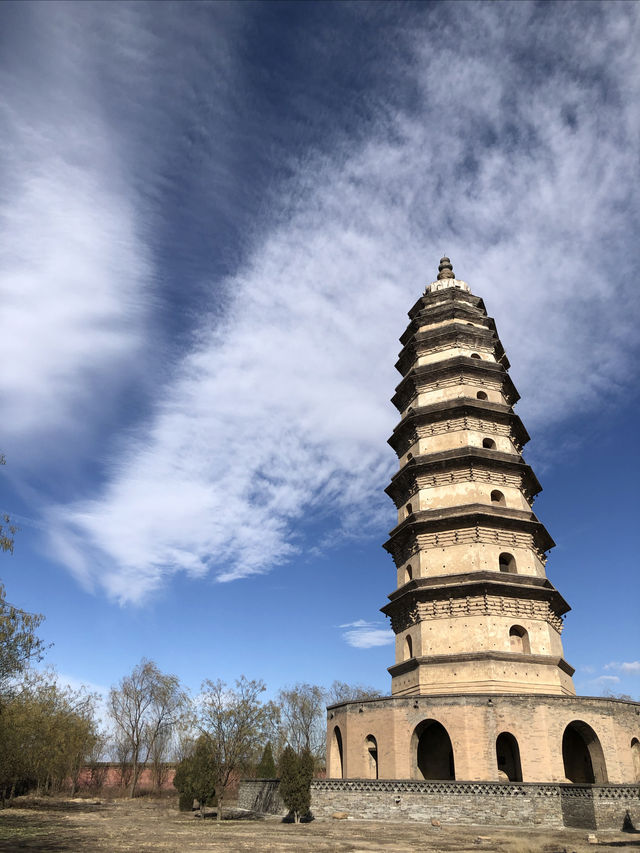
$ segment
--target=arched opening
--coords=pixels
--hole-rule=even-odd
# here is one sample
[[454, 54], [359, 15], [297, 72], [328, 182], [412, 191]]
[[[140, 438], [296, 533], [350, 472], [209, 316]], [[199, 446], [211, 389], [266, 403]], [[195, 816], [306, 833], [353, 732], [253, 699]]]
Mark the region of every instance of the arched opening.
[[530, 654], [530, 644], [528, 632], [521, 625], [514, 625], [509, 629], [510, 651], [522, 654]]
[[493, 490], [491, 493], [491, 502], [495, 504], [502, 505], [506, 505], [506, 500], [504, 494], [498, 490]]
[[413, 577], [413, 572], [412, 567], [410, 564], [406, 566], [405, 573], [405, 582], [407, 582], [411, 581]]
[[470, 357], [476, 359], [481, 359], [481, 357], [480, 355], [476, 353], [472, 353]]
[[406, 515], [407, 517], [411, 515], [413, 511], [412, 504], [410, 503], [409, 502], [406, 506]]
[[378, 779], [378, 758], [377, 743], [375, 737], [369, 734], [365, 740], [365, 745], [367, 756], [367, 769], [368, 773], [367, 778], [374, 779]]
[[515, 573], [517, 572], [516, 561], [513, 555], [505, 552], [499, 555], [499, 570], [502, 572]]
[[603, 751], [599, 740], [593, 729], [583, 721], [573, 721], [565, 729], [562, 741], [562, 752], [565, 776], [569, 782], [581, 784], [606, 784], [608, 780]]
[[425, 720], [417, 726], [412, 736], [412, 750], [414, 758], [414, 776], [418, 779], [422, 778], [432, 780], [455, 780], [455, 771], [453, 750], [450, 738], [444, 726], [435, 720]]
[[522, 774], [519, 749], [516, 738], [510, 732], [502, 732], [498, 737], [496, 741], [496, 753], [499, 775], [502, 781], [522, 782]]
[[340, 728], [336, 725], [333, 730], [330, 750], [331, 770], [332, 778], [343, 778], [343, 743]]
[[633, 738], [631, 742], [631, 748], [633, 765], [634, 779], [636, 782], [640, 782], [640, 742], [637, 738]]
[[407, 461], [411, 461], [409, 460], [413, 459], [413, 455], [410, 451], [407, 455]]
[[482, 445], [483, 448], [490, 449], [496, 449], [496, 444], [494, 440], [490, 438], [483, 438]]
[[413, 657], [412, 642], [411, 635], [406, 635], [404, 643], [404, 660], [408, 660]]
[[488, 400], [488, 396], [486, 392], [482, 391], [478, 391], [476, 395], [476, 398], [480, 400]]

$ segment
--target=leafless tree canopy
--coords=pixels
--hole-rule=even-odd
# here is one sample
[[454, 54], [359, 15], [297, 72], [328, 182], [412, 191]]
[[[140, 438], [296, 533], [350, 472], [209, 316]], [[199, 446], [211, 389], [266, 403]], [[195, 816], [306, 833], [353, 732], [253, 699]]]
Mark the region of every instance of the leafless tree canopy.
[[130, 796], [134, 797], [141, 770], [152, 755], [158, 756], [161, 744], [167, 743], [172, 728], [185, 712], [186, 698], [175, 675], [164, 675], [154, 662], [144, 659], [133, 670], [131, 674], [123, 678], [118, 686], [111, 689], [109, 696], [109, 711], [114, 723], [117, 747], [122, 756], [126, 756], [131, 765]]

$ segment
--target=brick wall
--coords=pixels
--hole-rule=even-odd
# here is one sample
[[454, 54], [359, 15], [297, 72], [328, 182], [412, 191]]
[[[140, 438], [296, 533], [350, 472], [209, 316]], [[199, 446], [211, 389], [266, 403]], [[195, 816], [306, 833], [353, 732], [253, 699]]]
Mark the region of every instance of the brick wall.
[[246, 779], [241, 781], [238, 792], [237, 806], [241, 808], [260, 813], [280, 815], [285, 815], [289, 812], [282, 802], [278, 793], [279, 780]]
[[536, 825], [552, 827], [572, 826], [593, 829], [622, 829], [627, 813], [634, 826], [640, 829], [640, 786], [612, 785], [608, 786], [463, 782], [437, 782], [404, 780], [313, 780], [311, 809], [316, 817], [330, 817], [334, 812], [343, 811], [357, 819], [430, 821], [433, 817], [444, 824], [532, 826]]

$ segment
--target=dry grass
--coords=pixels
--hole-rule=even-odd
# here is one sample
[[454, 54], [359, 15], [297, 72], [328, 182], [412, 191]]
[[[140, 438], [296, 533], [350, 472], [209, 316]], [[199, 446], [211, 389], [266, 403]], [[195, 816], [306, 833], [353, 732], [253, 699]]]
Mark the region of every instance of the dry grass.
[[640, 852], [640, 836], [620, 833], [598, 833], [600, 843], [596, 848], [587, 842], [588, 831], [580, 830], [560, 831], [449, 826], [435, 827], [425, 824], [326, 820], [297, 825], [284, 823], [277, 817], [250, 819], [241, 813], [219, 824], [213, 819], [200, 820], [189, 814], [179, 814], [174, 800], [145, 798], [133, 800], [59, 799], [40, 800], [21, 798], [13, 808], [0, 812], [0, 851], [41, 851], [45, 853], [119, 853], [123, 851], [160, 851], [166, 853], [241, 853], [248, 850], [263, 853], [366, 853], [383, 850], [392, 853], [447, 853], [451, 851], [489, 851], [493, 853], [585, 853], [596, 850]]

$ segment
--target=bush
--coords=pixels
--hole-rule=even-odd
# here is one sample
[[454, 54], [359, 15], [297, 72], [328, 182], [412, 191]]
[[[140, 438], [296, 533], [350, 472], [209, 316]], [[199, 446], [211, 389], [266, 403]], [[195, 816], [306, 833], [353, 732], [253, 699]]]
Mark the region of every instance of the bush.
[[[204, 806], [214, 801], [216, 770], [215, 761], [209, 743], [205, 737], [200, 737], [194, 745], [192, 753], [181, 761], [176, 768], [173, 784], [180, 794], [179, 809], [188, 811], [192, 806], [194, 799], [198, 801], [201, 815], [204, 818]], [[183, 809], [181, 804], [184, 798], [186, 804], [186, 798], [190, 798], [190, 805], [187, 809]]]
[[178, 803], [179, 811], [184, 812], [190, 812], [193, 810], [193, 806], [194, 798], [191, 793], [184, 791], [179, 793], [179, 801]]
[[280, 765], [280, 781], [279, 792], [282, 800], [294, 817], [294, 821], [298, 823], [301, 817], [309, 814], [310, 800], [310, 785], [313, 777], [314, 763], [313, 758], [309, 750], [304, 750], [301, 755], [297, 755], [293, 749], [287, 746], [282, 755]]
[[256, 777], [259, 779], [272, 779], [276, 778], [276, 769], [272, 751], [271, 743], [269, 741], [265, 746], [261, 760], [256, 770]]

